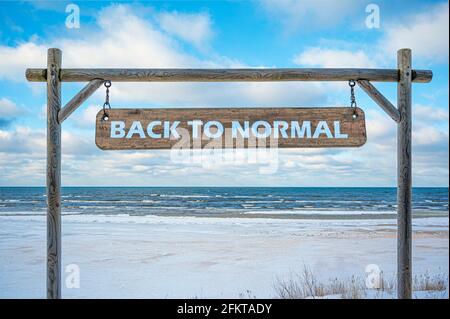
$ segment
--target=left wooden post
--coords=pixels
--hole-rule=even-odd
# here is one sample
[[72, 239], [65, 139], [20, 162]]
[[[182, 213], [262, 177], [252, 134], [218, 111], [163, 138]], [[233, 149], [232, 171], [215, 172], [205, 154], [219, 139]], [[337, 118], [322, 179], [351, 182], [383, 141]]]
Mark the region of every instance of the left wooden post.
[[62, 57], [62, 52], [58, 49], [53, 48], [48, 49], [47, 68], [47, 171], [46, 175], [47, 197], [47, 299], [57, 299], [61, 298], [61, 126], [58, 120], [58, 114], [61, 107], [61, 91], [60, 72]]

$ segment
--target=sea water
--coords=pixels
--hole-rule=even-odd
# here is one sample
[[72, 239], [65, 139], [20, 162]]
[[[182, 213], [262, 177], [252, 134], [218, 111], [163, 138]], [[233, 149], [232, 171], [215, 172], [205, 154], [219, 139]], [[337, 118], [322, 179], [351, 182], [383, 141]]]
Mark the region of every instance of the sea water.
[[[333, 219], [377, 219], [396, 218], [396, 188], [272, 188], [260, 187], [256, 188], [228, 187], [175, 187], [171, 188], [149, 187], [63, 187], [62, 192], [62, 215], [100, 215], [143, 216], [147, 215], [168, 216], [231, 217], [259, 218], [257, 217], [284, 218]], [[46, 191], [44, 187], [0, 187], [0, 215], [44, 215], [46, 208]], [[448, 217], [448, 188], [413, 188], [413, 203], [414, 217]]]

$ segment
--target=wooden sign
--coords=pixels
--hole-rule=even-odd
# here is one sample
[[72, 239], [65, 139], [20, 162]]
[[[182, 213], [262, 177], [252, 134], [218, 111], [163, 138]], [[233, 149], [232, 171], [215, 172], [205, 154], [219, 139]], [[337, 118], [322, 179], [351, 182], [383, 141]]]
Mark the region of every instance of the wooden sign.
[[108, 118], [104, 120], [102, 110], [97, 114], [96, 123], [96, 143], [99, 148], [105, 150], [122, 150], [186, 148], [190, 149], [207, 148], [252, 148], [265, 147], [294, 148], [317, 147], [360, 147], [366, 142], [365, 116], [361, 108], [337, 107], [328, 108], [199, 108], [181, 109], [177, 108], [165, 109], [117, 109], [107, 110]]

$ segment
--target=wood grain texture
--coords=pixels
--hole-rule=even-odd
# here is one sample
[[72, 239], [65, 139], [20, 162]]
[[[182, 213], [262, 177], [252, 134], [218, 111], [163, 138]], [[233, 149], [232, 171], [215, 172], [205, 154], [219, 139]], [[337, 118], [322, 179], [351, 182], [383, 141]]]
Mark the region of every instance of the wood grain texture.
[[396, 123], [400, 122], [400, 114], [396, 107], [368, 81], [364, 80], [363, 80], [356, 81], [360, 87], [392, 118]]
[[[105, 150], [148, 149], [195, 148], [211, 147], [218, 148], [248, 148], [261, 147], [265, 144], [268, 147], [293, 148], [306, 147], [358, 147], [363, 145], [366, 141], [365, 117], [363, 111], [358, 108], [340, 107], [342, 108], [331, 107], [333, 108], [225, 108], [157, 109], [113, 109], [108, 111], [109, 121], [102, 121], [103, 111], [97, 113], [96, 126], [96, 143], [98, 147]], [[261, 120], [267, 121], [273, 125], [273, 121], [299, 121], [301, 126], [302, 121], [311, 121], [312, 135], [318, 121], [326, 121], [332, 134], [336, 133], [334, 129], [334, 121], [340, 121], [340, 132], [349, 136], [345, 139], [328, 138], [323, 133], [317, 138], [290, 138], [282, 138], [274, 139], [273, 128], [271, 137], [256, 139], [252, 133], [250, 139], [240, 137], [232, 139], [231, 130], [231, 121], [239, 121], [243, 127], [245, 121], [249, 121], [250, 128], [254, 122]], [[150, 138], [147, 133], [146, 128], [151, 121], [181, 121], [177, 129], [182, 139]], [[204, 124], [209, 121], [220, 121], [224, 127], [225, 133], [220, 139], [207, 138], [204, 134], [195, 140], [192, 135], [192, 127], [186, 123], [193, 120], [201, 120]], [[145, 133], [145, 139], [135, 133], [131, 138], [111, 138], [111, 121], [125, 121], [125, 133], [127, 134], [133, 121], [140, 121]], [[163, 125], [158, 125], [152, 131], [156, 134], [163, 134]], [[183, 128], [189, 135], [183, 134]], [[353, 118], [354, 111], [358, 117]], [[259, 145], [251, 144], [258, 141]], [[287, 132], [291, 132], [289, 127]]]
[[398, 137], [397, 155], [398, 175], [398, 192], [397, 190], [398, 220], [397, 250], [398, 258], [398, 299], [411, 299], [412, 297], [412, 207], [412, 154], [411, 150], [412, 144], [411, 137], [412, 114], [411, 85], [411, 49], [402, 49], [398, 51], [398, 66], [400, 73], [400, 81], [398, 84], [397, 100], [398, 109], [400, 113], [401, 120], [398, 125], [397, 135]]
[[[363, 80], [385, 82], [399, 82], [399, 75], [397, 69], [359, 69], [353, 68], [349, 69], [343, 68], [299, 68], [253, 69], [125, 69], [61, 69], [61, 81], [66, 82], [85, 82], [100, 78], [106, 80], [110, 80], [116, 82], [255, 82], [278, 81], [336, 81]], [[28, 81], [41, 82], [45, 82], [47, 74], [45, 70], [41, 69], [26, 69], [26, 77]], [[412, 73], [413, 82], [423, 83], [430, 82], [433, 76], [431, 70], [414, 70]]]
[[66, 119], [85, 101], [101, 86], [104, 81], [100, 79], [92, 80], [79, 92], [59, 111], [58, 116], [58, 120], [60, 124]]
[[61, 84], [59, 78], [59, 73], [61, 65], [62, 54], [59, 49], [48, 49], [48, 71], [49, 76], [47, 82], [47, 174], [46, 178], [47, 190], [47, 298], [52, 299], [61, 298], [61, 193], [61, 127], [58, 120], [58, 115], [61, 105]]

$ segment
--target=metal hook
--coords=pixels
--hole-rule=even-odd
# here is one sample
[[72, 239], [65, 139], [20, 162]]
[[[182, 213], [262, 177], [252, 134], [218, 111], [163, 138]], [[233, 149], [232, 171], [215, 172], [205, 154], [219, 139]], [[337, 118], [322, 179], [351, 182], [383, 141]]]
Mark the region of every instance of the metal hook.
[[350, 107], [353, 108], [353, 113], [352, 118], [355, 119], [358, 117], [357, 110], [357, 106], [356, 99], [355, 95], [354, 88], [356, 85], [356, 81], [354, 80], [349, 80], [350, 92], [350, 101], [351, 99]]

